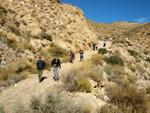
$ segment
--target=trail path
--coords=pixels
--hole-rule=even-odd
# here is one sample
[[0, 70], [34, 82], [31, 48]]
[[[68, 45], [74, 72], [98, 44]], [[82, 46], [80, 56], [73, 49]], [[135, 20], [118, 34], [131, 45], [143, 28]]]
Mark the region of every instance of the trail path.
[[[48, 78], [44, 80], [44, 81], [40, 83], [38, 82], [38, 78], [37, 74], [33, 74], [32, 77], [25, 80], [23, 80], [19, 82], [13, 86], [6, 89], [5, 88], [1, 94], [0, 92], [0, 105], [4, 106], [8, 113], [12, 113], [11, 111], [13, 110], [14, 106], [14, 105], [18, 105], [20, 104], [24, 105], [28, 105], [32, 96], [46, 96], [48, 90], [55, 90], [56, 86], [62, 85], [62, 81], [56, 82], [53, 79], [53, 75], [52, 71], [45, 71], [43, 76]], [[59, 75], [61, 76], [62, 71], [67, 71], [68, 66], [69, 68], [73, 65], [70, 63], [63, 63], [62, 66], [62, 70], [61, 68], [60, 73]], [[86, 51], [84, 57], [84, 59], [90, 59], [92, 55], [97, 53], [97, 51]], [[79, 63], [79, 54], [76, 54], [76, 59], [74, 63]], [[80, 63], [82, 63], [81, 61]]]
[[[38, 76], [36, 74], [32, 75], [32, 77], [28, 79], [20, 81], [20, 82], [9, 88], [4, 90], [1, 94], [0, 92], [0, 105], [5, 106], [7, 110], [10, 109], [12, 109], [14, 105], [19, 105], [17, 104], [23, 103], [24, 105], [30, 102], [31, 97], [34, 95], [38, 96], [42, 95], [45, 96], [48, 89], [56, 89], [54, 88], [56, 85], [60, 85], [62, 84], [61, 80], [60, 82], [55, 82], [53, 79], [53, 75], [52, 71], [45, 71], [43, 76], [48, 78], [43, 81], [44, 82], [38, 83]], [[92, 55], [96, 53], [95, 51], [88, 51], [86, 52], [85, 53], [85, 59], [89, 59]], [[63, 70], [64, 71], [66, 67], [70, 67], [73, 65], [70, 63], [63, 63], [62, 65], [62, 69], [61, 68], [60, 74], [61, 76], [61, 71]], [[75, 63], [79, 62], [79, 54], [77, 54], [76, 57]]]

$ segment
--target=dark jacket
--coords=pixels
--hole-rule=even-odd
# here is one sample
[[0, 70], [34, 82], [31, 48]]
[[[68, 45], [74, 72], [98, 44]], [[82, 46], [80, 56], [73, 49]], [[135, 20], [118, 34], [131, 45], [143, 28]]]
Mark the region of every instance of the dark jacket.
[[51, 63], [51, 64], [53, 68], [56, 63], [56, 67], [60, 67], [61, 69], [61, 64], [59, 59], [55, 60], [57, 59], [53, 59]]
[[45, 69], [46, 66], [44, 61], [42, 60], [38, 60], [37, 63], [37, 68], [38, 70], [42, 70]]

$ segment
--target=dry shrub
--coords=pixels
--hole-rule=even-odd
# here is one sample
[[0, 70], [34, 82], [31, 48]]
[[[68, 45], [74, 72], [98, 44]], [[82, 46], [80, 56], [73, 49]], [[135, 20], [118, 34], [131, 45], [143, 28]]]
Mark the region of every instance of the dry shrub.
[[44, 104], [41, 104], [40, 99], [37, 97], [35, 97], [31, 99], [31, 101], [30, 108], [32, 109], [27, 111], [31, 111], [33, 113], [82, 113], [82, 112], [84, 109], [83, 105], [82, 107], [81, 104], [75, 104], [75, 102], [69, 98], [67, 97], [62, 97], [55, 93], [49, 93], [46, 98], [46, 102], [45, 100]]
[[16, 40], [16, 37], [12, 35], [7, 35], [6, 39], [7, 37], [7, 42], [9, 46], [16, 50], [17, 48], [18, 50], [18, 44]]
[[[97, 113], [124, 113], [116, 106], [111, 104], [107, 104], [103, 106], [101, 106], [101, 107], [97, 109]], [[129, 113], [129, 112], [128, 111], [128, 113]]]
[[76, 70], [72, 70], [66, 73], [64, 73], [62, 74], [63, 78], [62, 76], [63, 87], [66, 88], [64, 89], [71, 92], [75, 90], [76, 83], [77, 81], [77, 77], [79, 76], [80, 72], [79, 71], [75, 69]]
[[49, 70], [51, 69], [51, 64], [52, 58], [48, 57], [45, 57], [44, 60], [46, 65], [46, 69]]
[[111, 86], [107, 88], [107, 94], [110, 98], [111, 99], [111, 103], [113, 103], [119, 107], [122, 111], [125, 111], [126, 108], [130, 109], [131, 113], [135, 112], [138, 113], [146, 113], [148, 109], [147, 103], [148, 105], [148, 99], [146, 93], [140, 90], [138, 90], [137, 86], [129, 84], [124, 82], [124, 83], [121, 84], [123, 85], [118, 85], [111, 87]]
[[149, 65], [146, 63], [144, 63], [144, 67], [147, 68], [148, 68]]
[[100, 86], [101, 84], [102, 77], [103, 73], [101, 69], [98, 67], [93, 67], [93, 69], [88, 73], [87, 77], [88, 77], [96, 82], [97, 82], [97, 86]]
[[120, 80], [124, 77], [125, 73], [124, 68], [125, 67], [117, 65], [111, 66], [112, 65], [108, 65], [104, 67], [104, 71], [109, 75], [108, 80], [111, 81], [116, 82], [120, 82]]
[[118, 56], [111, 56], [109, 57], [104, 57], [104, 61], [105, 60], [107, 64], [111, 64], [116, 65], [116, 64], [122, 66], [124, 65], [124, 63], [123, 59]]
[[28, 60], [24, 59], [20, 59], [16, 66], [17, 66], [18, 69], [17, 72], [18, 73], [22, 72], [26, 70], [30, 72], [32, 71], [32, 67], [30, 62]]
[[96, 54], [92, 56], [90, 60], [96, 65], [102, 65], [102, 58], [103, 60], [102, 55], [98, 54]]
[[134, 73], [136, 71], [136, 67], [132, 65], [131, 64], [130, 68]]
[[0, 113], [5, 113], [4, 108], [3, 106], [0, 106]]
[[33, 52], [34, 54], [37, 50], [37, 49], [31, 45], [29, 40], [26, 40], [26, 42], [25, 40], [23, 44], [25, 49]]
[[77, 83], [75, 87], [75, 91], [84, 92], [88, 93], [91, 92], [92, 88], [92, 87], [88, 79], [84, 77], [79, 77], [77, 81]]

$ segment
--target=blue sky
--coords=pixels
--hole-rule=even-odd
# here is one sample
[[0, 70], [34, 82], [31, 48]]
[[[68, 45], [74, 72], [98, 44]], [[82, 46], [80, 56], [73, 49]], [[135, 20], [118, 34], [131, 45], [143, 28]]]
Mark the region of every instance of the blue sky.
[[61, 0], [61, 2], [70, 4], [79, 8], [83, 10], [85, 17], [94, 21], [96, 21], [100, 23], [110, 23], [118, 21], [136, 22], [137, 23], [145, 23], [150, 22], [150, 0]]

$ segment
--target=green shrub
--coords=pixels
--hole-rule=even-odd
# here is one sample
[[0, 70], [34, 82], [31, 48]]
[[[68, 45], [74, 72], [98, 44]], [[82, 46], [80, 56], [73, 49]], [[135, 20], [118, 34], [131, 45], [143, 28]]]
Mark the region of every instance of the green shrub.
[[9, 12], [4, 8], [4, 7], [0, 5], [0, 16], [2, 16], [2, 17]]
[[9, 28], [13, 34], [14, 33], [16, 35], [20, 35], [20, 31], [17, 27], [12, 25], [13, 26], [9, 26]]
[[91, 92], [92, 88], [92, 87], [88, 79], [83, 77], [79, 77], [78, 81], [77, 79], [77, 83], [75, 89], [75, 90], [81, 92], [87, 92], [87, 93]]
[[106, 48], [99, 48], [98, 51], [98, 53], [102, 54], [106, 54], [108, 52]]
[[149, 62], [150, 62], [150, 58], [146, 58], [146, 61]]
[[131, 65], [130, 68], [134, 73], [136, 71], [136, 67]]
[[133, 112], [140, 113], [146, 113], [148, 109], [147, 103], [148, 105], [148, 99], [146, 93], [140, 90], [138, 90], [138, 88], [134, 85], [128, 84], [130, 83], [125, 83], [125, 84], [113, 86], [111, 86], [108, 88], [107, 89], [107, 94], [110, 98], [111, 100], [110, 102], [118, 106], [119, 106], [119, 108], [123, 111], [125, 111], [125, 108], [130, 108], [132, 112], [133, 113]]
[[53, 41], [52, 36], [45, 33], [41, 33], [41, 37], [48, 40], [52, 42]]
[[136, 51], [132, 50], [128, 50], [129, 54], [134, 57], [136, 58], [138, 54]]
[[147, 92], [147, 94], [150, 94], [150, 87], [146, 88]]
[[96, 54], [92, 56], [90, 60], [96, 65], [100, 65], [98, 64], [102, 65], [102, 56], [100, 54]]
[[29, 41], [25, 41], [23, 44], [25, 49], [33, 52], [34, 54], [36, 52], [36, 48], [31, 45]]
[[104, 57], [104, 61], [106, 61], [109, 65], [109, 63], [112, 64], [117, 64], [121, 66], [123, 66], [123, 64], [124, 64], [122, 59], [120, 57], [116, 56], [111, 56], [109, 57]]
[[63, 57], [68, 56], [69, 52], [65, 49], [64, 49], [57, 45], [53, 43], [51, 43], [50, 46], [49, 52], [50, 52], [52, 56], [58, 55], [56, 56], [60, 57]]
[[4, 108], [3, 106], [0, 106], [0, 113], [5, 113]]

